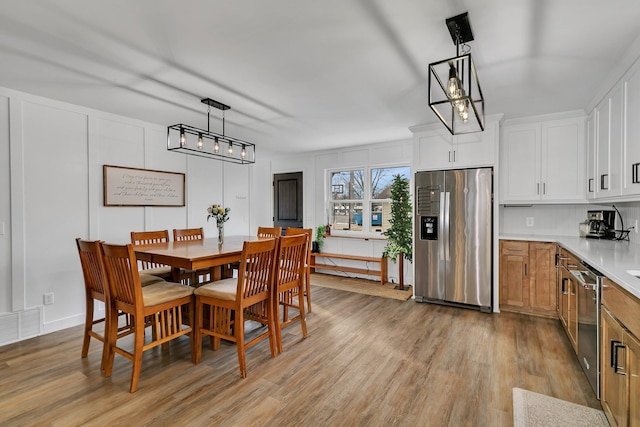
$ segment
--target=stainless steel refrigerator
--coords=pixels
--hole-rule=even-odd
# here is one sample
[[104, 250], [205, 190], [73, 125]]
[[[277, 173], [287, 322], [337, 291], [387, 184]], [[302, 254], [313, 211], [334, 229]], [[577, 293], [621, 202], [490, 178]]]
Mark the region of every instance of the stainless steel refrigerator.
[[440, 171], [417, 172], [415, 176], [415, 252], [414, 256], [415, 276], [415, 294], [417, 302], [431, 302], [479, 309], [486, 312], [492, 312], [492, 277], [493, 205], [492, 168], [480, 168]]

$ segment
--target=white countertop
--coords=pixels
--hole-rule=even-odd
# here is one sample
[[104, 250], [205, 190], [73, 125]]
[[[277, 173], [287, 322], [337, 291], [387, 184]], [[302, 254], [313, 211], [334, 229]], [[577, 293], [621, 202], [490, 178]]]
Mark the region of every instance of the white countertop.
[[640, 279], [626, 272], [628, 270], [640, 270], [640, 245], [624, 241], [618, 241], [591, 239], [581, 237], [509, 234], [502, 234], [498, 237], [502, 240], [519, 240], [553, 242], [558, 243], [628, 291], [640, 300]]

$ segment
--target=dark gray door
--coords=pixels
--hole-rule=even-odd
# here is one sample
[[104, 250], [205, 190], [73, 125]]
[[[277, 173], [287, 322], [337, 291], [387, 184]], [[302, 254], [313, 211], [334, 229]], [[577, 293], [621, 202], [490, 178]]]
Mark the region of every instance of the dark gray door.
[[274, 227], [282, 227], [284, 233], [287, 227], [303, 228], [303, 175], [301, 171], [292, 173], [274, 174], [273, 186], [274, 188]]

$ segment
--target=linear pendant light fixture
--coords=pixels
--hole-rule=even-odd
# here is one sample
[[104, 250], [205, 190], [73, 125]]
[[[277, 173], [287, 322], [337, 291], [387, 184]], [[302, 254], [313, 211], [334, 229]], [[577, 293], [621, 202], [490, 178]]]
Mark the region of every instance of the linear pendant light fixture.
[[429, 64], [429, 105], [452, 135], [484, 131], [485, 125], [485, 109], [484, 100], [473, 61], [470, 53], [470, 48], [466, 43], [474, 40], [467, 12], [445, 20], [456, 49], [456, 57]]
[[[251, 143], [230, 137], [225, 135], [225, 111], [231, 107], [206, 97], [200, 101], [207, 105], [207, 130], [200, 129], [186, 124], [178, 124], [168, 127], [167, 134], [167, 150], [176, 152], [221, 160], [241, 164], [255, 164], [255, 145]], [[211, 106], [222, 111], [222, 134], [215, 133], [210, 131], [210, 114]]]

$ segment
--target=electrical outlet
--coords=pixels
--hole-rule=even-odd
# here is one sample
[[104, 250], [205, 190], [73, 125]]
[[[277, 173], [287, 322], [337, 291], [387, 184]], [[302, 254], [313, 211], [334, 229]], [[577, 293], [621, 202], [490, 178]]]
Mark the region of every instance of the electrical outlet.
[[526, 226], [529, 227], [533, 227], [534, 225], [534, 218], [532, 217], [526, 217]]
[[45, 293], [43, 296], [43, 304], [46, 305], [50, 305], [54, 304], [54, 293], [52, 292], [48, 293]]

